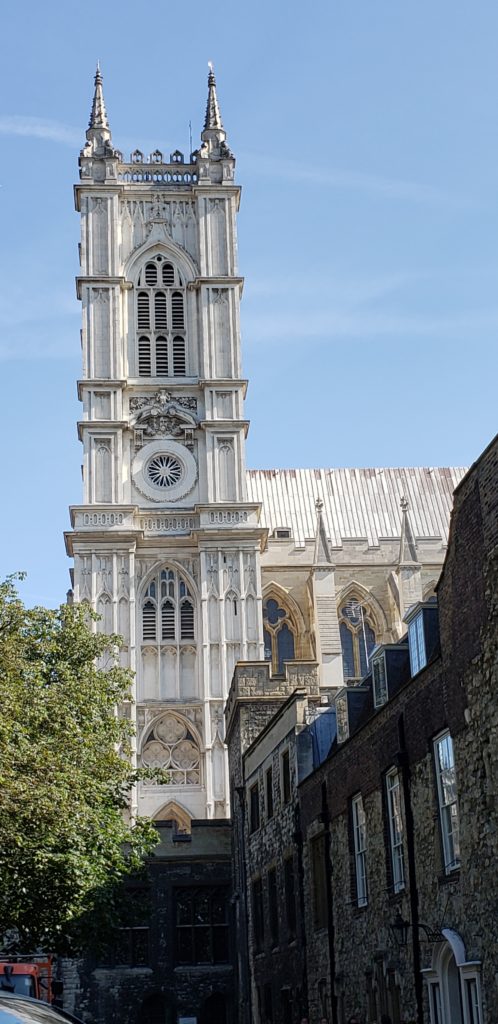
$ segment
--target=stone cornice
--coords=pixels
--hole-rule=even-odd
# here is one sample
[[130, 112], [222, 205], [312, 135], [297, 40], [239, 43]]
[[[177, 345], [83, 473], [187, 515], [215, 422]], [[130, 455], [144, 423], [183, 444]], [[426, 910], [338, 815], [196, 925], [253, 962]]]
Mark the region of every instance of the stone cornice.
[[198, 383], [199, 387], [204, 388], [208, 387], [233, 389], [234, 387], [243, 387], [243, 397], [245, 398], [248, 386], [248, 379], [232, 378], [199, 378]]
[[123, 420], [103, 419], [96, 419], [92, 420], [86, 419], [77, 422], [77, 430], [79, 441], [83, 440], [83, 432], [86, 430], [95, 430], [99, 432], [132, 429], [127, 421]]
[[244, 282], [244, 278], [236, 275], [221, 275], [213, 276], [199, 276], [187, 284], [187, 290], [197, 290], [204, 286], [222, 287], [239, 286], [242, 294]]
[[199, 422], [199, 427], [204, 429], [218, 432], [219, 431], [233, 431], [243, 429], [244, 431], [244, 437], [247, 437], [250, 423], [250, 420], [234, 419], [205, 419]]
[[101, 288], [109, 288], [118, 286], [124, 290], [127, 286], [127, 282], [123, 276], [82, 275], [76, 277], [75, 281], [76, 285], [76, 294], [78, 299], [82, 299], [82, 289], [85, 284], [88, 285]]
[[125, 390], [128, 383], [126, 379], [94, 378], [82, 378], [77, 381], [77, 391], [79, 400], [83, 401], [83, 389], [102, 388], [109, 390], [112, 388], [117, 388], [121, 390]]

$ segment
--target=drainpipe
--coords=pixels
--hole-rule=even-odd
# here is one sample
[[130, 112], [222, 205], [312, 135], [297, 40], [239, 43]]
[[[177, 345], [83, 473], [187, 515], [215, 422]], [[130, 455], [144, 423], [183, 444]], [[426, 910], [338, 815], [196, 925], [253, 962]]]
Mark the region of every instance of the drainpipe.
[[412, 805], [411, 800], [410, 771], [406, 746], [404, 717], [402, 713], [398, 719], [398, 738], [399, 744], [398, 765], [401, 773], [405, 814], [410, 907], [413, 969], [414, 975], [413, 979], [417, 1011], [417, 1024], [424, 1024], [423, 1009], [423, 982], [421, 972], [421, 952], [419, 934], [419, 915], [415, 857], [414, 824]]
[[336, 962], [335, 957], [335, 933], [333, 913], [332, 878], [332, 867], [330, 853], [331, 846], [330, 825], [330, 818], [328, 810], [327, 787], [327, 780], [323, 779], [321, 787], [322, 803], [322, 819], [325, 831], [325, 841], [324, 845], [327, 904], [327, 923], [329, 966], [332, 1024], [338, 1024], [337, 1000], [335, 989]]
[[304, 876], [303, 853], [303, 838], [301, 826], [300, 806], [298, 797], [295, 807], [295, 825], [294, 840], [296, 845], [298, 866], [298, 875], [300, 923], [300, 936], [303, 964], [302, 1004], [300, 1010], [300, 1015], [309, 1017], [308, 1002], [307, 950], [307, 945], [306, 928], [305, 923], [306, 919], [304, 897]]
[[249, 958], [249, 942], [248, 925], [249, 921], [248, 906], [247, 874], [244, 850], [246, 811], [245, 786], [237, 786], [236, 791], [239, 799], [241, 828], [238, 839], [239, 883], [242, 891], [243, 899], [238, 901], [241, 909], [242, 926], [239, 930], [238, 941], [244, 936], [244, 947], [239, 946], [239, 980], [242, 1000], [247, 1012], [246, 1018], [247, 1024], [252, 1024], [253, 1020], [252, 1007], [252, 987], [250, 981]]

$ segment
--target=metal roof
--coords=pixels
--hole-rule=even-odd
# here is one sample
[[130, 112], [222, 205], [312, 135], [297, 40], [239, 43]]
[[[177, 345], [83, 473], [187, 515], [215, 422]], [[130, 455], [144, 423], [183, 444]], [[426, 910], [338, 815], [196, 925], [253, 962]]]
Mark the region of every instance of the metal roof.
[[313, 538], [316, 530], [315, 500], [320, 497], [324, 501], [323, 516], [332, 546], [340, 546], [344, 540], [366, 540], [370, 546], [377, 546], [381, 539], [399, 539], [401, 530], [401, 497], [408, 499], [411, 525], [415, 538], [440, 538], [446, 543], [453, 500], [453, 492], [467, 468], [430, 468], [311, 469], [249, 470], [247, 474], [248, 500], [262, 503], [262, 524], [272, 532], [277, 528], [290, 528], [296, 546], [303, 547], [307, 539]]

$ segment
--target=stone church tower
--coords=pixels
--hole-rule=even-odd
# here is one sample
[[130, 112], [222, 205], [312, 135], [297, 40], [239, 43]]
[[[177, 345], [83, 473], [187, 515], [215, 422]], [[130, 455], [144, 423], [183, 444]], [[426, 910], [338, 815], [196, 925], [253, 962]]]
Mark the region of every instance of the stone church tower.
[[91, 603], [101, 617], [97, 628], [124, 636], [123, 663], [135, 672], [134, 701], [122, 711], [136, 718], [137, 762], [168, 769], [169, 784], [140, 783], [133, 810], [189, 828], [192, 819], [225, 817], [229, 812], [223, 711], [236, 662], [270, 661], [272, 676], [284, 677], [287, 662], [316, 661], [323, 703], [343, 686], [354, 686], [369, 673], [370, 656], [376, 644], [395, 642], [405, 632], [404, 616], [413, 602], [432, 597], [445, 555], [453, 491], [464, 468], [287, 469], [246, 471], [244, 450], [248, 424], [244, 417], [245, 380], [241, 376], [239, 309], [242, 280], [238, 275], [236, 221], [241, 189], [234, 183], [235, 160], [227, 144], [212, 69], [208, 79], [208, 99], [200, 147], [185, 160], [183, 153], [132, 153], [128, 163], [113, 146], [99, 68], [76, 194], [82, 225], [78, 290], [82, 305], [83, 375], [78, 387], [83, 409], [79, 432], [83, 447], [83, 504], [71, 509], [73, 531], [67, 537], [67, 550], [74, 558], [74, 598]]
[[124, 635], [123, 663], [135, 672], [134, 702], [123, 712], [136, 717], [138, 760], [169, 770], [169, 785], [139, 784], [134, 811], [159, 818], [173, 818], [187, 829], [191, 818], [227, 817], [228, 781], [223, 729], [223, 707], [236, 661], [263, 658], [260, 552], [264, 532], [259, 525], [259, 505], [247, 499], [244, 447], [248, 425], [244, 417], [245, 382], [241, 376], [239, 309], [242, 281], [238, 275], [236, 219], [241, 190], [234, 182], [235, 159], [228, 146], [218, 104], [214, 72], [209, 73], [207, 107], [200, 148], [186, 160], [179, 150], [166, 157], [158, 150], [147, 156], [136, 150], [127, 163], [114, 147], [104, 101], [101, 73], [97, 67], [93, 104], [75, 194], [81, 221], [79, 296], [81, 300], [83, 373], [78, 389], [83, 410], [78, 429], [83, 448], [83, 504], [71, 509], [73, 531], [67, 537], [68, 553], [74, 556], [74, 598], [89, 601], [102, 618], [96, 628]]

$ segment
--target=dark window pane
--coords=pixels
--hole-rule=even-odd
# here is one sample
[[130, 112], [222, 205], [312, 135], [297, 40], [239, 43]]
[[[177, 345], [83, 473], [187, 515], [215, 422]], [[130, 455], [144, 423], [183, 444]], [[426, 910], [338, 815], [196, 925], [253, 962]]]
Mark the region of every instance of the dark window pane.
[[194, 962], [193, 955], [192, 932], [191, 928], [177, 928], [177, 962], [189, 964]]
[[229, 961], [228, 942], [228, 926], [222, 926], [213, 928], [213, 963], [226, 963]]
[[272, 661], [272, 638], [270, 634], [267, 630], [264, 630], [264, 656], [265, 660]]
[[191, 897], [187, 894], [177, 894], [176, 903], [176, 920], [178, 925], [191, 924], [192, 908], [192, 904]]
[[263, 614], [265, 619], [272, 625], [276, 625], [280, 619], [285, 618], [286, 614], [285, 610], [279, 607], [277, 602], [273, 599], [269, 599], [265, 606]]
[[212, 920], [213, 924], [226, 924], [226, 896], [224, 892], [216, 892], [212, 899]]
[[276, 869], [272, 868], [268, 874], [268, 889], [269, 915], [270, 933], [272, 945], [277, 946], [279, 939], [278, 901], [277, 876]]
[[197, 893], [195, 901], [194, 924], [205, 924], [209, 923], [209, 895], [208, 891], [203, 893]]
[[209, 927], [196, 927], [194, 930], [194, 943], [195, 963], [206, 963], [211, 962], [210, 935], [210, 931]]
[[350, 678], [355, 678], [355, 671], [353, 645], [353, 634], [344, 622], [340, 622], [340, 634], [342, 653], [344, 677], [346, 680]]
[[367, 622], [364, 622], [364, 631], [361, 627], [358, 634], [360, 657], [360, 672], [362, 678], [367, 675], [369, 670], [368, 663], [368, 659], [375, 645], [375, 634]]
[[277, 634], [278, 662], [278, 666], [279, 672], [283, 672], [284, 668], [284, 661], [294, 659], [294, 637], [288, 626], [284, 624]]

